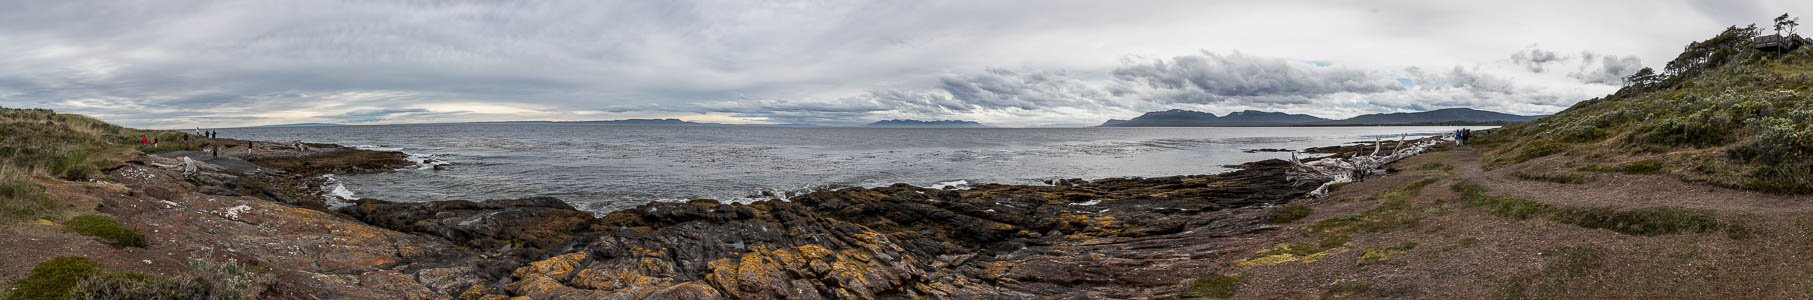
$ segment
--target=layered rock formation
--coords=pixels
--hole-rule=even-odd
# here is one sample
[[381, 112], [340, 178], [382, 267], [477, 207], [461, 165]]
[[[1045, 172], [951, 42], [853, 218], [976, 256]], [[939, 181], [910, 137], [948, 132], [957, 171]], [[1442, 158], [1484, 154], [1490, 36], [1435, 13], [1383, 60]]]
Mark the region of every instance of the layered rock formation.
[[1215, 254], [1210, 238], [1265, 228], [1263, 207], [1299, 198], [1319, 182], [1288, 183], [1284, 177], [1287, 162], [1272, 160], [1244, 165], [1242, 170], [1224, 174], [1141, 179], [1063, 180], [1052, 186], [983, 185], [969, 190], [938, 190], [902, 185], [817, 192], [787, 201], [772, 200], [746, 204], [699, 200], [683, 203], [650, 203], [592, 220], [550, 198], [400, 204], [367, 199], [343, 211], [370, 224], [442, 238], [477, 251], [538, 258], [506, 274], [469, 274], [490, 282], [447, 292], [473, 296], [527, 295], [537, 299], [748, 298], [885, 298], [918, 297], [953, 298], [1093, 295], [1111, 297], [1174, 296], [1182, 287], [1179, 283], [1211, 268], [1190, 258]]

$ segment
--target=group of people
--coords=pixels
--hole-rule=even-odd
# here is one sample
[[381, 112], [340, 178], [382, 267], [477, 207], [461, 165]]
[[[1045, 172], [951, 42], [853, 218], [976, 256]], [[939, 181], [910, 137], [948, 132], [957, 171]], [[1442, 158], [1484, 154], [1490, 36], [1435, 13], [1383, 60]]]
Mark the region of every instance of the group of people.
[[1458, 145], [1459, 144], [1464, 145], [1468, 144], [1472, 136], [1471, 129], [1462, 129], [1456, 130], [1451, 133], [1451, 137], [1454, 138]]

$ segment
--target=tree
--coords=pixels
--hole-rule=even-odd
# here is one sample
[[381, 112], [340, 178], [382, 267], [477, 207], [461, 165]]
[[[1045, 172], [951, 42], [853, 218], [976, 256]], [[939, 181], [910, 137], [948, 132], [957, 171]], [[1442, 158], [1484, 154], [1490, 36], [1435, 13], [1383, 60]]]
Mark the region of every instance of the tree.
[[1625, 78], [1625, 86], [1645, 86], [1660, 82], [1662, 78], [1651, 68], [1645, 67], [1634, 74]]
[[1791, 17], [1789, 14], [1785, 13], [1784, 14], [1774, 19], [1775, 24], [1774, 29], [1779, 37], [1783, 31], [1786, 31], [1790, 37], [1795, 34], [1795, 29], [1798, 25], [1798, 17]]

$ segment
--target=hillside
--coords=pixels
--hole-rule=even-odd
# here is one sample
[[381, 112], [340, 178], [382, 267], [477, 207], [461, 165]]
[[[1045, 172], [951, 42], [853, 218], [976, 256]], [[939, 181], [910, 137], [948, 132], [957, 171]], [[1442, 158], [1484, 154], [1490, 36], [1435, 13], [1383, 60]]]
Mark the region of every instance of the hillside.
[[1450, 108], [1419, 112], [1372, 114], [1362, 115], [1347, 119], [1313, 123], [1317, 125], [1393, 125], [1424, 124], [1454, 122], [1494, 123], [1524, 122], [1537, 119], [1542, 116], [1526, 116], [1509, 114], [1465, 108]]
[[1550, 156], [1569, 162], [1611, 162], [1646, 159], [1664, 162], [1666, 172], [1685, 180], [1758, 191], [1790, 193], [1813, 193], [1813, 125], [1813, 49], [1807, 46], [1788, 53], [1753, 50], [1750, 43], [1760, 33], [1754, 26], [1743, 28], [1733, 26], [1713, 38], [1692, 43], [1660, 73], [1646, 68], [1628, 79], [1628, 86], [1609, 96], [1583, 101], [1557, 114], [1531, 122], [1510, 125], [1482, 138], [1482, 146], [1490, 146], [1488, 166], [1500, 166]]
[[974, 121], [950, 120], [927, 121], [898, 119], [899, 120], [886, 120], [874, 122], [864, 126], [866, 127], [895, 128], [981, 128], [986, 126]]

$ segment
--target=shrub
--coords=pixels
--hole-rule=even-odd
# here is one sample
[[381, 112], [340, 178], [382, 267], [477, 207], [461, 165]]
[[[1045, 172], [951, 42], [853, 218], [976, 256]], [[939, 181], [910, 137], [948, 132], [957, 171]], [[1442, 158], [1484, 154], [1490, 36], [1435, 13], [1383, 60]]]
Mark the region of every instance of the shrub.
[[73, 218], [64, 224], [65, 228], [80, 234], [104, 239], [125, 247], [146, 247], [147, 243], [143, 236], [131, 229], [122, 226], [110, 217], [102, 215], [85, 215]]
[[1276, 224], [1289, 223], [1306, 217], [1313, 213], [1313, 210], [1305, 206], [1299, 205], [1286, 205], [1270, 213], [1271, 218], [1269, 222]]
[[1708, 113], [1703, 111], [1691, 115], [1669, 118], [1642, 128], [1636, 137], [1636, 141], [1655, 145], [1704, 147], [1725, 144], [1730, 134], [1728, 127], [1729, 122], [1724, 122], [1708, 117]]
[[72, 295], [72, 288], [82, 279], [95, 276], [101, 272], [99, 265], [93, 260], [82, 257], [56, 257], [41, 263], [34, 267], [28, 275], [14, 282], [11, 286], [11, 290], [6, 295], [5, 300], [44, 299], [70, 299]]
[[206, 286], [212, 289], [210, 293], [221, 299], [241, 299], [257, 285], [257, 274], [250, 266], [231, 259], [224, 262], [216, 262], [200, 259], [189, 259], [189, 267], [197, 274], [197, 280], [206, 284]]
[[87, 277], [75, 283], [70, 292], [79, 299], [224, 299], [221, 297], [214, 297], [209, 286], [204, 282], [178, 277], [170, 277], [133, 273], [109, 273], [104, 275]]
[[222, 299], [230, 300], [245, 299], [257, 285], [257, 276], [247, 265], [231, 260], [221, 263], [192, 258], [189, 263], [195, 278], [176, 276], [162, 276], [105, 269], [93, 260], [83, 257], [57, 257], [38, 264], [27, 276], [14, 282], [11, 291], [5, 294], [4, 300], [29, 299]]
[[1231, 297], [1238, 291], [1239, 285], [1243, 278], [1238, 275], [1212, 275], [1196, 279], [1186, 290], [1185, 297], [1192, 297], [1227, 298]]

